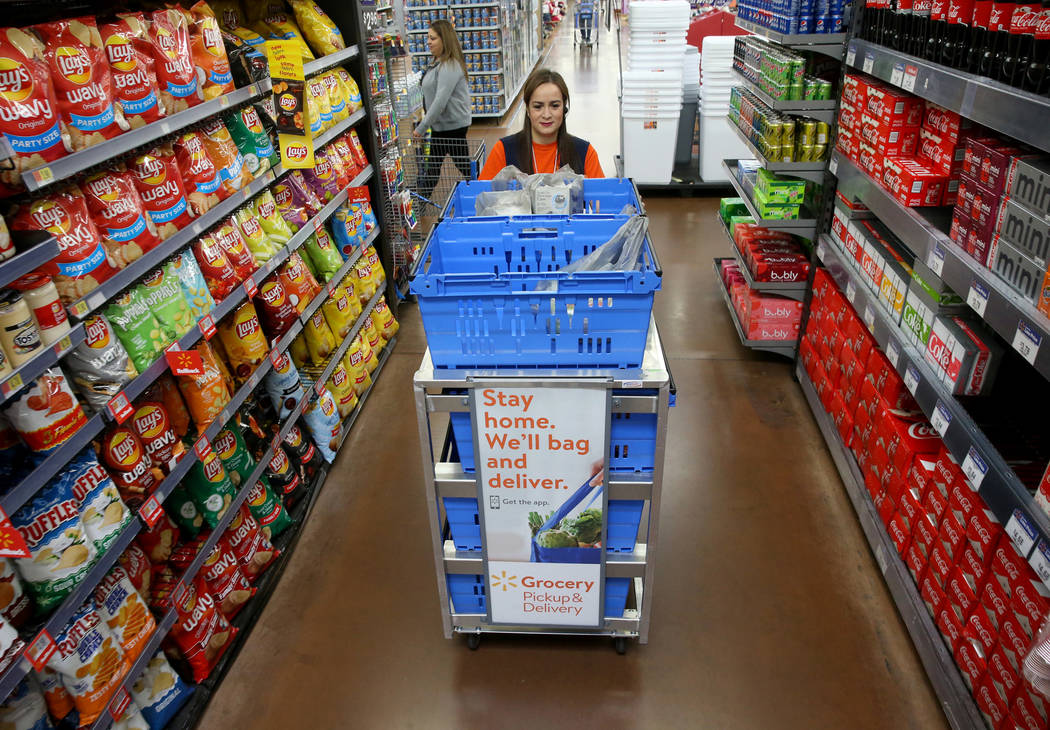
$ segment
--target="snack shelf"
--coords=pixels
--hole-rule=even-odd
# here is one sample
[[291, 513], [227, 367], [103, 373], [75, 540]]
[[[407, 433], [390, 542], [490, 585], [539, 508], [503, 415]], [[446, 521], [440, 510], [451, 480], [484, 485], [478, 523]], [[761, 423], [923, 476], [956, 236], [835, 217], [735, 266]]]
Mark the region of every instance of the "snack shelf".
[[1040, 551], [1050, 551], [1050, 519], [1035, 503], [1029, 492], [972, 418], [926, 362], [922, 353], [904, 341], [903, 333], [890, 319], [884, 308], [856, 271], [849, 267], [831, 239], [825, 234], [817, 245], [816, 254], [867, 326], [895, 369], [899, 373], [921, 409], [938, 431], [946, 447], [966, 475], [971, 488], [979, 494], [1010, 536], [1020, 555], [1029, 560], [1044, 583], [1050, 588], [1050, 566]]
[[366, 117], [366, 112], [364, 106], [349, 116], [347, 119], [341, 121], [314, 139], [314, 144], [315, 148], [321, 148], [356, 125], [362, 119]]
[[1050, 379], [1050, 321], [1029, 302], [1013, 290], [992, 271], [978, 263], [956, 245], [943, 230], [948, 229], [950, 209], [916, 209], [903, 207], [892, 196], [852, 162], [836, 151], [833, 155], [831, 170], [839, 178], [839, 190], [859, 198], [917, 257], [923, 261], [955, 291], [966, 299], [971, 308], [993, 329], [1024, 356], [1043, 377]]
[[[361, 246], [357, 247], [332, 277], [331, 282], [339, 283], [362, 256], [363, 250], [373, 243], [380, 233], [378, 225]], [[320, 292], [314, 297], [300, 316], [300, 321], [304, 324], [331, 295], [330, 290], [326, 284]]]
[[41, 352], [0, 381], [0, 403], [4, 403], [17, 393], [27, 384], [32, 382], [46, 370], [54, 365], [74, 348], [85, 340], [85, 332], [83, 324], [76, 324], [62, 339], [45, 347]]
[[376, 292], [362, 310], [352, 329], [330, 356], [319, 377], [314, 381], [314, 385], [327, 382], [333, 373], [338, 362], [342, 360], [343, 356], [364, 324], [365, 319], [371, 312], [380, 298], [385, 294], [386, 286], [377, 288]]
[[714, 272], [718, 282], [718, 286], [737, 332], [741, 343], [745, 347], [755, 350], [765, 351], [794, 359], [797, 347], [797, 341], [757, 340], [747, 339], [737, 313], [733, 306], [731, 296], [722, 281], [719, 268], [721, 262], [727, 259], [714, 258]]
[[826, 161], [814, 162], [773, 162], [769, 160], [762, 154], [743, 130], [731, 121], [730, 126], [753, 154], [762, 167], [772, 172], [808, 180], [819, 184], [823, 184], [826, 167]]
[[723, 222], [722, 227], [729, 242], [731, 250], [748, 285], [751, 289], [762, 292], [786, 297], [798, 301], [804, 301], [808, 289], [807, 281], [793, 282], [761, 282], [754, 279], [727, 227]]
[[960, 71], [859, 39], [850, 41], [846, 55], [846, 64], [888, 83], [956, 112], [969, 119], [1045, 151], [1050, 151], [1050, 131], [1045, 123], [1050, 109], [1050, 99], [980, 76]]
[[313, 61], [307, 62], [304, 66], [304, 76], [310, 77], [339, 65], [355, 57], [359, 54], [359, 46], [355, 44], [346, 48]]
[[0, 676], [0, 695], [6, 697], [31, 670], [31, 666], [25, 652], [39, 644], [44, 649], [48, 643], [54, 643], [56, 637], [66, 626], [73, 615], [91, 595], [99, 583], [116, 563], [119, 557], [130, 544], [141, 528], [141, 522], [132, 514], [132, 519], [103, 554], [99, 555], [95, 563], [85, 576], [83, 581], [72, 591], [33, 634], [33, 639], [27, 639], [27, 646], [20, 657]]
[[[0, 286], [3, 286], [49, 262], [59, 255], [61, 248], [57, 239], [49, 235], [48, 238], [11, 258], [0, 263]], [[0, 139], [7, 139], [1, 135]]]
[[779, 44], [800, 51], [810, 51], [820, 53], [836, 59], [841, 59], [843, 54], [843, 45], [849, 34], [842, 33], [784, 34], [738, 17], [734, 21], [737, 27], [745, 30]]
[[745, 204], [750, 214], [755, 218], [756, 222], [772, 230], [784, 231], [811, 240], [815, 237], [816, 226], [817, 222], [815, 219], [795, 219], [791, 220], [765, 219], [758, 215], [758, 211], [751, 197], [744, 188], [738, 176], [738, 160], [732, 159], [724, 159], [722, 163], [723, 168], [729, 177], [729, 181]]
[[459, 8], [471, 8], [494, 7], [499, 7], [501, 3], [495, 2], [483, 2], [479, 3], [449, 3], [447, 7], [450, 9]]
[[769, 108], [785, 113], [808, 116], [832, 124], [835, 120], [835, 114], [838, 102], [834, 100], [785, 100], [775, 99], [767, 94], [762, 88], [735, 69], [736, 77]]
[[986, 727], [976, 706], [917, 589], [909, 571], [899, 556], [894, 545], [885, 531], [880, 518], [865, 489], [862, 475], [854, 457], [843, 444], [834, 423], [825, 411], [804, 368], [798, 363], [795, 374], [836, 466], [863, 531], [903, 622], [908, 632], [951, 727], [955, 730], [969, 730]]
[[379, 357], [376, 369], [372, 374], [372, 383], [358, 399], [358, 403], [350, 415], [343, 421], [342, 432], [337, 450], [341, 449], [359, 415], [362, 411], [366, 401], [374, 388], [379, 376], [386, 364], [397, 341], [396, 335], [387, 343]]
[[53, 183], [86, 171], [93, 167], [107, 163], [118, 157], [229, 109], [238, 107], [264, 95], [272, 89], [269, 78], [241, 88], [136, 129], [129, 130], [114, 138], [70, 154], [44, 165], [22, 173], [22, 178], [29, 192], [35, 192]]

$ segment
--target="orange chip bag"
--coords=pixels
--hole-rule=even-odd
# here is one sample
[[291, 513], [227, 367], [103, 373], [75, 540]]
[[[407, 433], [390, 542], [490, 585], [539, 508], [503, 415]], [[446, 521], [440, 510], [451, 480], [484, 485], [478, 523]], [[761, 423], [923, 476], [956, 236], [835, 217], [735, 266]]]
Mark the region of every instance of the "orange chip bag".
[[114, 82], [115, 99], [120, 104], [130, 128], [137, 128], [163, 117], [166, 111], [161, 103], [146, 19], [141, 13], [127, 13], [114, 21], [101, 24], [99, 29]]
[[218, 324], [218, 333], [224, 347], [235, 378], [238, 383], [244, 383], [266, 358], [269, 348], [253, 303], [249, 300]]
[[164, 372], [147, 391], [144, 396], [146, 400], [161, 402], [164, 406], [169, 418], [171, 426], [180, 439], [188, 433], [190, 418], [189, 412], [170, 373]]
[[105, 576], [96, 588], [94, 595], [100, 617], [104, 620], [130, 661], [134, 662], [142, 652], [151, 636], [156, 629], [156, 623], [152, 615], [131, 581], [130, 575], [121, 565], [117, 565]]
[[121, 110], [114, 102], [113, 79], [105, 56], [101, 37], [93, 17], [87, 16], [74, 19], [40, 24], [33, 27], [45, 43], [46, 55], [62, 118], [67, 125], [74, 151], [84, 149], [100, 142], [116, 137], [129, 128]]
[[203, 432], [230, 402], [231, 396], [215, 353], [211, 346], [204, 340], [193, 347], [201, 355], [203, 362], [203, 374], [193, 376], [177, 376], [178, 384], [199, 432]]
[[71, 696], [62, 683], [61, 675], [45, 665], [36, 675], [39, 680], [49, 714], [56, 721], [62, 720], [74, 710], [74, 703]]
[[7, 136], [15, 153], [15, 169], [0, 171], [0, 178], [8, 185], [21, 186], [20, 172], [34, 168], [63, 157], [68, 153], [69, 135], [59, 113], [58, 103], [44, 51], [44, 46], [36, 36], [16, 28], [2, 28], [0, 32], [0, 65], [4, 70], [0, 77], [0, 131]]
[[185, 594], [180, 602], [173, 602], [178, 617], [170, 632], [181, 653], [191, 667], [194, 681], [203, 682], [210, 674], [236, 635], [238, 629], [232, 628], [219, 610], [202, 577], [198, 576], [192, 583], [186, 586]]
[[201, 70], [197, 73], [203, 79], [201, 83], [204, 100], [210, 100], [235, 89], [230, 65], [222, 38], [219, 24], [209, 5], [203, 0], [194, 4], [190, 10], [190, 49], [195, 66]]
[[238, 279], [242, 281], [252, 275], [259, 268], [241, 233], [240, 229], [232, 217], [226, 220], [210, 234], [215, 242], [221, 247], [230, 263], [233, 267]]
[[219, 202], [229, 196], [231, 189], [224, 185], [221, 171], [209, 155], [202, 132], [190, 131], [177, 136], [174, 147], [179, 169], [187, 189], [189, 202], [196, 216], [206, 212]]
[[321, 287], [304, 263], [297, 251], [289, 256], [288, 260], [279, 270], [280, 279], [290, 299], [300, 314], [304, 311], [312, 299], [321, 291]]
[[160, 91], [160, 99], [168, 114], [173, 114], [197, 105], [203, 100], [191, 51], [187, 18], [180, 10], [164, 9], [150, 13], [149, 37]]
[[148, 215], [136, 188], [134, 174], [122, 170], [100, 172], [89, 175], [84, 181], [82, 187], [90, 214], [97, 228], [104, 238], [104, 244], [112, 260], [122, 268], [141, 257], [144, 253], [156, 247], [160, 242], [155, 225]]
[[231, 136], [225, 124], [217, 118], [213, 118], [203, 125], [202, 130], [205, 149], [218, 170], [223, 183], [230, 194], [251, 182], [253, 178], [251, 172], [245, 164], [244, 159]]

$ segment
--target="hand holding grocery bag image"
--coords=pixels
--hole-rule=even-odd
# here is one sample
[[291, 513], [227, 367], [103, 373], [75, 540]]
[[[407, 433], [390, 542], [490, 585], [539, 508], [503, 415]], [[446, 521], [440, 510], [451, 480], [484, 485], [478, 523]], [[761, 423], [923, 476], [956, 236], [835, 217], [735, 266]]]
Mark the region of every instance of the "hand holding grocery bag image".
[[[598, 507], [590, 507], [601, 496], [603, 489], [603, 464], [599, 461], [591, 478], [577, 489], [569, 499], [545, 518], [536, 512], [529, 512], [528, 521], [532, 536], [531, 562], [584, 563], [600, 563], [603, 516], [600, 502]], [[575, 509], [593, 491], [592, 495], [582, 511], [571, 516]]]

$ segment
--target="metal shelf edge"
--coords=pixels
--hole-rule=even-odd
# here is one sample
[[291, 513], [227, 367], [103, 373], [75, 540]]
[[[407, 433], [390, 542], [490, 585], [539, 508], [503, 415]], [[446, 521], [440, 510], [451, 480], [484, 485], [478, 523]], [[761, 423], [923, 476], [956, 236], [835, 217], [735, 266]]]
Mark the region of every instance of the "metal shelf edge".
[[[47, 240], [41, 242], [7, 260], [0, 262], [0, 286], [4, 286], [52, 260], [58, 256], [61, 250], [60, 244], [54, 236], [50, 236]], [[6, 139], [6, 137], [0, 135], [0, 139]]]
[[359, 55], [359, 46], [355, 44], [346, 48], [318, 59], [309, 62], [304, 65], [304, 76], [310, 77], [334, 67]]

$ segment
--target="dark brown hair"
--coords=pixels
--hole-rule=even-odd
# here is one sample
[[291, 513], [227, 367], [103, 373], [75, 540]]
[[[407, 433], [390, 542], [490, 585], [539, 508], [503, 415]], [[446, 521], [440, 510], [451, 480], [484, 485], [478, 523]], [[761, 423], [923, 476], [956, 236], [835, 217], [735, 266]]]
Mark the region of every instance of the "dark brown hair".
[[[565, 115], [569, 109], [569, 91], [563, 78], [558, 72], [545, 68], [541, 68], [534, 71], [525, 82], [523, 90], [523, 101], [526, 109], [523, 128], [518, 134], [518, 161], [521, 171], [530, 174], [536, 172], [533, 168], [532, 129], [528, 109], [532, 96], [539, 87], [545, 84], [554, 84], [561, 92]], [[579, 174], [584, 174], [584, 161], [580, 159], [574, 139], [567, 131], [564, 117], [557, 134], [557, 143], [558, 157], [561, 162], [568, 165]]]
[[467, 69], [463, 52], [455, 30], [451, 23], [445, 19], [437, 19], [430, 24], [430, 29], [434, 30], [442, 42], [442, 55], [436, 60], [440, 63], [452, 60], [459, 64], [465, 77], [467, 76]]

